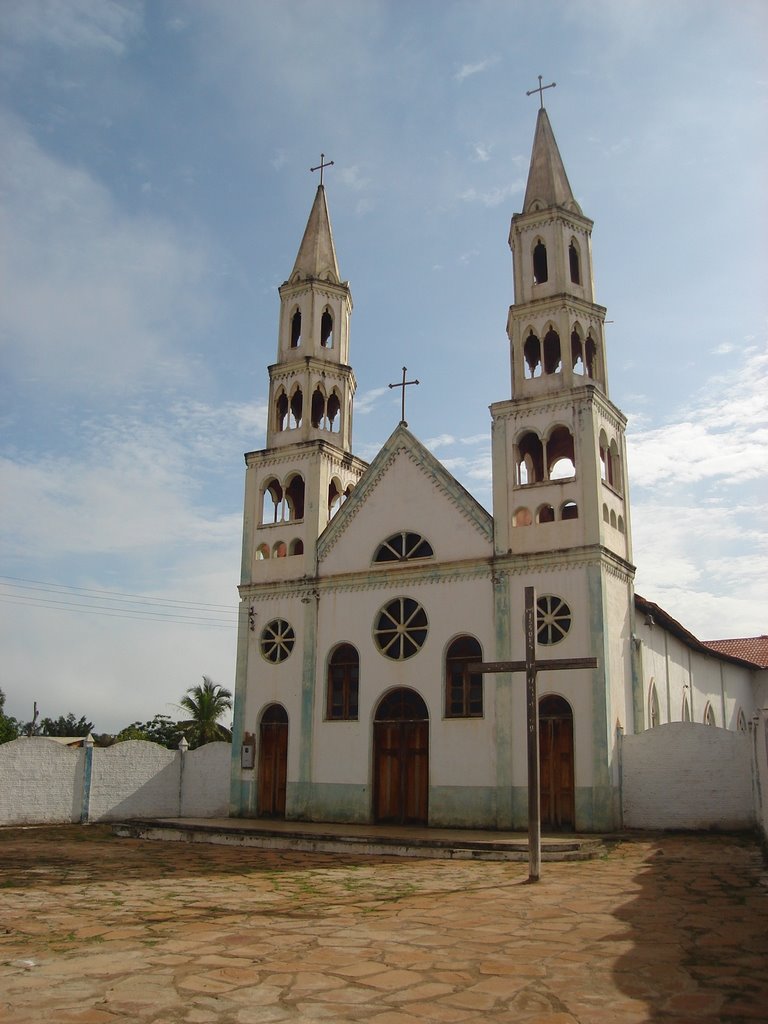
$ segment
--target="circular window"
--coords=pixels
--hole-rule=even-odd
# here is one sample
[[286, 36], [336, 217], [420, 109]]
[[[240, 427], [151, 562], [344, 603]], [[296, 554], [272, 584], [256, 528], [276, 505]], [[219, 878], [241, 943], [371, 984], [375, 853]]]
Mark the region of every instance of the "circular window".
[[537, 599], [537, 641], [543, 645], [552, 645], [563, 639], [570, 630], [572, 619], [571, 610], [563, 600], [555, 596], [547, 595]]
[[424, 609], [412, 598], [400, 597], [384, 605], [376, 618], [373, 632], [375, 643], [382, 654], [394, 660], [405, 660], [418, 653], [426, 640], [428, 628], [428, 621]]
[[282, 662], [291, 654], [295, 641], [295, 632], [288, 622], [281, 619], [275, 619], [266, 625], [262, 632], [260, 642], [262, 656], [274, 663]]

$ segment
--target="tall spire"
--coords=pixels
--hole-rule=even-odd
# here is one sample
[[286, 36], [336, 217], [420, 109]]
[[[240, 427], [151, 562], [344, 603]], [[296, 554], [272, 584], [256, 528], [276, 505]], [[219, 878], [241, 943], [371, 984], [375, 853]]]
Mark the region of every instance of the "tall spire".
[[340, 278], [324, 187], [319, 185], [290, 279], [290, 281], [320, 279], [336, 284], [340, 283]]
[[548, 117], [546, 110], [542, 105], [538, 113], [526, 191], [523, 206], [523, 214], [533, 210], [558, 206], [580, 214], [582, 212], [573, 195]]

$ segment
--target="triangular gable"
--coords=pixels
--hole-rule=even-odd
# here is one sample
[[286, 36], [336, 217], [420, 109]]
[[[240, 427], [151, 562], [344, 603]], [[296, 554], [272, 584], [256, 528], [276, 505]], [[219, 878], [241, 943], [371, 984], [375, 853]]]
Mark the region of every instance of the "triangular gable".
[[365, 471], [351, 495], [325, 529], [318, 540], [317, 550], [318, 560], [324, 559], [338, 542], [364, 508], [370, 504], [372, 494], [379, 487], [398, 458], [405, 456], [410, 462], [450, 504], [485, 543], [493, 544], [493, 518], [477, 501], [403, 424], [399, 424]]

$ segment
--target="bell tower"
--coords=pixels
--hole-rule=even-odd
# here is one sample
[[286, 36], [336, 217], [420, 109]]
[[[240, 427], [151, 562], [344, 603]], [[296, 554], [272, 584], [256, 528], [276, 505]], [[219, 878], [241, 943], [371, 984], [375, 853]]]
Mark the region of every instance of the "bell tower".
[[539, 110], [522, 213], [513, 214], [508, 242], [512, 251], [515, 303], [510, 307], [507, 325], [511, 367], [511, 400], [492, 405], [494, 449], [494, 510], [497, 552], [541, 552], [581, 545], [600, 544], [628, 562], [632, 559], [626, 473], [625, 416], [609, 401], [605, 336], [605, 308], [594, 301], [591, 238], [593, 222], [585, 217], [571, 189], [545, 107]]
[[526, 585], [534, 585], [537, 596], [537, 644], [561, 656], [595, 656], [598, 665], [591, 673], [553, 672], [548, 675], [546, 701], [572, 716], [574, 764], [572, 778], [576, 827], [587, 832], [614, 829], [619, 821], [618, 730], [634, 730], [636, 703], [632, 666], [633, 578], [625, 441], [626, 418], [609, 399], [605, 334], [605, 308], [595, 301], [591, 240], [593, 223], [583, 213], [572, 192], [543, 102], [538, 115], [522, 212], [513, 214], [509, 238], [513, 259], [514, 299], [507, 318], [511, 373], [511, 398], [491, 405], [495, 571], [498, 579], [509, 588], [511, 649], [520, 633], [517, 609]]
[[319, 184], [291, 275], [279, 288], [280, 306], [276, 362], [269, 366], [269, 391], [266, 448], [246, 454], [246, 487], [241, 586], [315, 574], [315, 542], [367, 466], [351, 454], [353, 400], [356, 387], [355, 373], [348, 363], [350, 320], [353, 305], [349, 284], [340, 277], [324, 186]]

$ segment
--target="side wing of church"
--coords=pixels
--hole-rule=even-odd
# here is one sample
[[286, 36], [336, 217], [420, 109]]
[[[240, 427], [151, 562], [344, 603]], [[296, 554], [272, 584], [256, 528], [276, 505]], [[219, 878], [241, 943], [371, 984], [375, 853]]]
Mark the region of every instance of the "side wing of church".
[[524, 676], [508, 673], [479, 675], [468, 668], [477, 662], [523, 660], [525, 653], [523, 604], [525, 587], [535, 587], [538, 657], [556, 659], [595, 657], [598, 667], [587, 671], [552, 670], [539, 675], [542, 827], [607, 832], [620, 826], [618, 734], [644, 728], [647, 704], [636, 632], [624, 417], [609, 399], [603, 308], [594, 301], [590, 222], [574, 199], [545, 108], [539, 111], [523, 210], [513, 216], [510, 231], [515, 299], [508, 316], [511, 370], [510, 397], [492, 404], [493, 517], [487, 512], [401, 422], [369, 466], [352, 454], [352, 414], [356, 380], [350, 361], [351, 289], [340, 276], [323, 184], [319, 186], [292, 273], [281, 287], [277, 359], [269, 368], [269, 416], [265, 449], [247, 454], [231, 794], [231, 814], [321, 821], [394, 823], [496, 829], [525, 828], [527, 821], [526, 709]]

